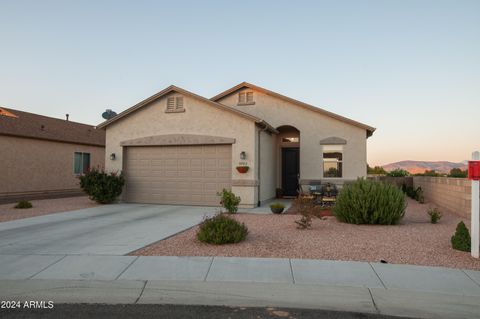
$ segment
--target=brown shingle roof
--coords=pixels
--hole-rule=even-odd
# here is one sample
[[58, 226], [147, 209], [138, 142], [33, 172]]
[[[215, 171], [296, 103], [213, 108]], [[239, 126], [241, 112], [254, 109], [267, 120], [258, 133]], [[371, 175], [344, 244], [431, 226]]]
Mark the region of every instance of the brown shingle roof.
[[93, 126], [40, 115], [16, 110], [2, 107], [0, 109], [11, 113], [17, 117], [5, 116], [0, 111], [0, 135], [5, 135], [39, 139], [80, 144], [100, 146], [105, 146], [105, 130], [98, 130]]

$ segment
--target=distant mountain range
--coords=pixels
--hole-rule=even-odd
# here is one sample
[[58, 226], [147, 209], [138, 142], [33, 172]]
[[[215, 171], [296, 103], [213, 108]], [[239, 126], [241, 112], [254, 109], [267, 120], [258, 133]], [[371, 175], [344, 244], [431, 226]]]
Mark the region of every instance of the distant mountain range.
[[459, 168], [466, 171], [468, 165], [468, 161], [464, 161], [459, 163], [450, 162], [446, 161], [421, 161], [405, 160], [381, 166], [387, 171], [390, 171], [396, 169], [403, 169], [411, 173], [411, 174], [422, 173], [426, 170], [434, 170], [439, 173], [449, 173], [452, 168]]

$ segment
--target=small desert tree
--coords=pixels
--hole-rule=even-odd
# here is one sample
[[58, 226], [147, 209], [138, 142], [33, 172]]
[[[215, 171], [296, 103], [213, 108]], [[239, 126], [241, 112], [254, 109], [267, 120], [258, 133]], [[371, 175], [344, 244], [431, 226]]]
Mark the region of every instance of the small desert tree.
[[299, 197], [295, 199], [294, 203], [293, 203], [296, 208], [296, 210], [300, 213], [302, 217], [298, 220], [295, 221], [296, 224], [298, 229], [306, 229], [311, 228], [312, 223], [312, 219], [314, 215], [314, 204], [312, 199], [307, 197], [303, 197], [299, 196]]
[[451, 168], [449, 175], [448, 173], [448, 177], [461, 178], [466, 178], [468, 175], [468, 171], [466, 170], [462, 170], [459, 168], [453, 168], [452, 170]]
[[232, 192], [226, 189], [223, 189], [222, 192], [217, 193], [218, 196], [221, 196], [221, 202], [220, 204], [226, 209], [228, 213], [233, 214], [237, 212], [239, 203], [240, 203], [241, 199], [241, 198], [237, 196]]

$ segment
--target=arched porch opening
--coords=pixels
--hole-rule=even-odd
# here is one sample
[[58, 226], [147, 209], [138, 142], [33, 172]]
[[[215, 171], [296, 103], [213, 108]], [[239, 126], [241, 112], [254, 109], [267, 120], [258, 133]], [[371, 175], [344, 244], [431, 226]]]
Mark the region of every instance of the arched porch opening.
[[284, 125], [276, 128], [279, 132], [277, 136], [277, 165], [278, 169], [277, 176], [277, 187], [281, 189], [284, 197], [296, 197], [298, 194], [298, 185], [300, 173], [300, 131], [293, 126], [288, 125]]

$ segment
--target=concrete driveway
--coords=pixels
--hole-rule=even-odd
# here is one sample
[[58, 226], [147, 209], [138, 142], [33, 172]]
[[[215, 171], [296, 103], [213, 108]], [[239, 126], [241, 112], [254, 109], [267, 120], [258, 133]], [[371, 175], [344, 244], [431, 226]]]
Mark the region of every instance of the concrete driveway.
[[42, 255], [53, 254], [76, 255], [123, 255], [157, 241], [166, 238], [197, 224], [203, 219], [205, 215], [214, 213], [219, 208], [205, 207], [134, 204], [113, 204], [98, 207], [0, 223], [0, 255], [14, 254], [19, 255]]

